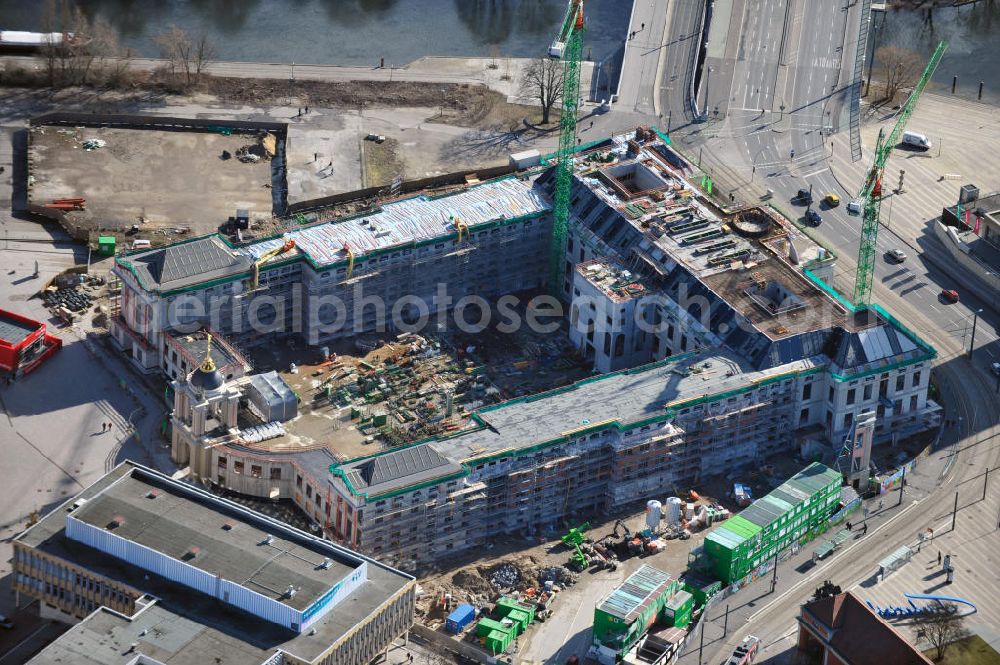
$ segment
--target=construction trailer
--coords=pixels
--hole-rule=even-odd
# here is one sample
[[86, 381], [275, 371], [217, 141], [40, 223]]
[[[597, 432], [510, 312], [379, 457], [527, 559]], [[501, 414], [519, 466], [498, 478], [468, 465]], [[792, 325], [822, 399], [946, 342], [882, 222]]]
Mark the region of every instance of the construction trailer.
[[603, 664], [612, 663], [622, 659], [656, 621], [669, 601], [680, 590], [680, 583], [665, 572], [649, 565], [643, 565], [599, 603], [594, 613], [592, 656]]
[[718, 577], [727, 584], [743, 578], [756, 568], [775, 557], [786, 548], [820, 525], [825, 524], [839, 503], [842, 478], [840, 473], [819, 463], [813, 463], [771, 492], [716, 528], [706, 537], [704, 548]]

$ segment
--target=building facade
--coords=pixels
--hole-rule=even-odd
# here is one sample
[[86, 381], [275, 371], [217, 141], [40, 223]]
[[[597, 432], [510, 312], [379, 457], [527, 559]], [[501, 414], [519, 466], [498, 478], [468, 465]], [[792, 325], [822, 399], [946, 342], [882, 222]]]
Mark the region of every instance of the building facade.
[[[127, 461], [17, 537], [14, 543], [14, 591], [40, 600], [43, 615], [72, 623], [108, 620], [108, 609], [118, 624], [141, 623], [155, 616], [153, 635], [137, 634], [130, 652], [99, 653], [77, 648], [79, 641], [57, 642], [33, 662], [132, 662], [126, 655], [147, 654], [151, 662], [211, 662], [212, 654], [229, 657], [229, 649], [249, 655], [239, 663], [321, 663], [325, 665], [366, 665], [399, 638], [405, 638], [414, 618], [414, 579], [383, 564], [144, 467]], [[114, 640], [113, 631], [98, 634], [81, 627], [88, 640]], [[176, 629], [183, 622], [191, 629]]]
[[[926, 396], [935, 350], [877, 306], [860, 311], [826, 286], [836, 260], [773, 210], [753, 209], [728, 220], [698, 196], [686, 180], [691, 167], [653, 135], [640, 131], [608, 142], [577, 158], [562, 287], [574, 343], [602, 374], [567, 387], [477, 410], [462, 431], [348, 461], [323, 447], [295, 452], [245, 445], [220, 431], [198, 441], [199, 455], [177, 456], [201, 482], [254, 496], [291, 499], [334, 539], [402, 566], [421, 567], [449, 554], [480, 547], [504, 533], [543, 534], [575, 516], [599, 513], [662, 495], [663, 488], [727, 470], [761, 464], [768, 455], [793, 451], [803, 439], [822, 441], [836, 458], [861, 415], [875, 413], [874, 442], [882, 442], [936, 425], [941, 408]], [[238, 249], [212, 237], [120, 258], [115, 269], [123, 281], [122, 306], [114, 334], [139, 362], [158, 363], [163, 343], [156, 329], [133, 328], [175, 306], [183, 293], [197, 293], [196, 304], [220, 289], [242, 293], [241, 323], [274, 307], [269, 322], [283, 321], [288, 328], [250, 332], [215, 321], [208, 324], [246, 345], [282, 335], [301, 334], [313, 342], [378, 327], [378, 312], [366, 305], [357, 310], [356, 285], [365, 285], [362, 297], [430, 296], [431, 286], [487, 297], [538, 286], [548, 264], [553, 170], [485, 183], [445, 197], [407, 199], [344, 221], [317, 225]], [[326, 329], [326, 299], [344, 304], [349, 329]], [[200, 305], [187, 305], [192, 324], [230, 313], [225, 304], [193, 317]], [[276, 305], [287, 289], [294, 305], [278, 313]], [[184, 432], [186, 407], [180, 403], [174, 417]], [[199, 258], [180, 260], [189, 249]]]

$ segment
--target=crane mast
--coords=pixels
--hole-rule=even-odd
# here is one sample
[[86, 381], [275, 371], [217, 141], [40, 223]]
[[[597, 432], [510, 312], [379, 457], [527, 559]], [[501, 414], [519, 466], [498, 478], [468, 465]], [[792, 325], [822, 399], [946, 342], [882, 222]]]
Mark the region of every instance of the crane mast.
[[580, 97], [580, 74], [583, 37], [585, 30], [582, 0], [570, 0], [570, 2], [559, 39], [562, 43], [561, 56], [563, 63], [559, 145], [556, 171], [555, 208], [553, 217], [549, 280], [548, 284], [551, 294], [559, 298], [561, 290], [572, 184], [573, 160], [577, 139], [577, 114]]
[[884, 197], [882, 191], [882, 182], [885, 166], [909, 119], [923, 90], [933, 74], [947, 47], [947, 42], [941, 41], [930, 59], [920, 79], [902, 109], [890, 134], [886, 137], [884, 130], [880, 130], [875, 148], [873, 163], [859, 195], [863, 208], [863, 215], [854, 292], [852, 300], [859, 309], [870, 305], [881, 202]]

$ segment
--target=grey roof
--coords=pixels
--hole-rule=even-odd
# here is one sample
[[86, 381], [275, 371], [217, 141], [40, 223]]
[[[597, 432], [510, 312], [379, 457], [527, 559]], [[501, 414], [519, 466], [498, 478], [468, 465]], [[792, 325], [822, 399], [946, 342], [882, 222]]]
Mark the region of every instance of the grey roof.
[[584, 380], [569, 386], [531, 397], [518, 399], [478, 411], [477, 415], [486, 425], [445, 439], [434, 440], [376, 456], [351, 461], [343, 465], [342, 470], [354, 489], [372, 496], [461, 470], [460, 463], [508, 451], [512, 452], [564, 436], [573, 431], [613, 421], [625, 426], [656, 416], [665, 415], [668, 405], [683, 409], [683, 401], [745, 387], [752, 381], [798, 369], [804, 370], [829, 363], [825, 356], [803, 359], [772, 370], [755, 371], [735, 354], [723, 349], [679, 356], [650, 365]]
[[[249, 589], [302, 611], [361, 564], [361, 560], [346, 552], [318, 546], [313, 537], [297, 538], [294, 531], [283, 533], [275, 528], [276, 522], [247, 516], [255, 513], [230, 509], [225, 503], [201, 499], [201, 495], [184, 493], [152, 476], [137, 470], [121, 479], [70, 514], [75, 518], [104, 530], [118, 520], [112, 531], [115, 535], [241, 584]], [[292, 598], [285, 598], [284, 591], [290, 584], [300, 589]], [[326, 557], [334, 563], [326, 570], [319, 567]], [[274, 542], [266, 545], [261, 542], [270, 534]], [[197, 548], [197, 554], [189, 558], [192, 548]]]
[[[203, 330], [188, 334], [181, 334], [169, 330], [165, 332], [169, 337], [169, 341], [184, 349], [194, 360], [198, 365], [204, 357], [207, 331]], [[213, 340], [211, 350], [211, 356], [217, 368], [222, 369], [231, 366], [242, 365], [245, 361], [232, 353], [228, 344], [220, 343], [220, 333], [212, 331]]]
[[919, 350], [916, 344], [892, 325], [882, 325], [851, 333], [844, 333], [832, 357], [835, 364], [844, 369], [848, 369], [891, 358]]
[[[260, 521], [282, 526], [293, 539], [316, 543], [324, 549], [338, 550], [368, 563], [368, 580], [312, 626], [317, 632], [298, 634], [136, 567], [65, 537], [66, 510], [79, 498], [92, 499], [134, 470], [172, 482], [167, 477], [127, 461], [44, 517], [40, 522], [17, 537], [20, 542], [156, 597], [160, 601], [128, 618], [101, 609], [54, 642], [31, 661], [37, 665], [55, 663], [79, 665], [122, 665], [132, 662], [138, 652], [172, 665], [201, 665], [214, 662], [217, 656], [223, 663], [259, 663], [280, 649], [309, 662], [374, 615], [386, 601], [413, 588], [414, 578], [374, 560], [321, 540], [254, 512]], [[229, 510], [247, 511], [237, 504], [217, 497], [209, 497], [222, 517]], [[139, 643], [136, 652], [125, 654], [132, 642]]]
[[408, 486], [461, 471], [461, 466], [445, 457], [429, 445], [422, 444], [396, 450], [379, 455], [354, 461], [345, 466], [345, 471], [353, 487], [358, 490], [363, 490], [370, 494], [374, 494]]
[[7, 316], [0, 310], [0, 339], [15, 345], [20, 343], [25, 339], [39, 327], [38, 325], [29, 325], [15, 319]]
[[117, 259], [118, 264], [133, 268], [142, 285], [148, 290], [158, 290], [165, 291], [189, 287], [206, 282], [245, 273], [251, 269], [253, 261], [248, 257], [236, 254], [216, 234], [189, 241], [124, 256]]

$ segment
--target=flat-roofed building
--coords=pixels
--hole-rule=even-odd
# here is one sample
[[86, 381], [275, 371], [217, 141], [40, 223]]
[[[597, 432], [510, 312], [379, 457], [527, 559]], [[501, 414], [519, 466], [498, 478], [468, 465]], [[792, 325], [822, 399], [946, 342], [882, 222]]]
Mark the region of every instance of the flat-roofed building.
[[[149, 636], [151, 662], [159, 662], [165, 649], [170, 656], [162, 662], [207, 662], [202, 651], [224, 653], [226, 644], [235, 645], [235, 651], [255, 654], [237, 662], [366, 664], [407, 632], [413, 620], [414, 578], [369, 558], [139, 465], [127, 461], [20, 535], [14, 542], [14, 591], [40, 599], [43, 615], [70, 621], [86, 620], [80, 635], [97, 635], [92, 626], [111, 621], [127, 634], [132, 626], [152, 621], [178, 631], [176, 639]], [[53, 654], [77, 651], [75, 641], [62, 639], [47, 650]], [[87, 662], [84, 651], [67, 660], [40, 656], [38, 662]], [[132, 657], [143, 652], [144, 636], [135, 636]], [[96, 662], [120, 662], [99, 655]], [[280, 653], [282, 660], [267, 660]]]

